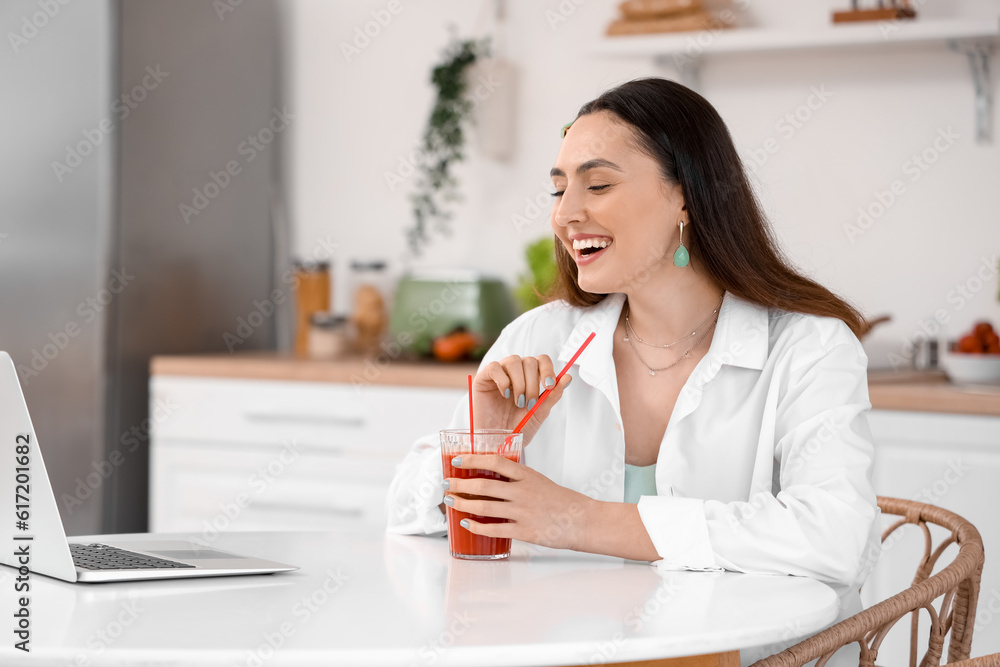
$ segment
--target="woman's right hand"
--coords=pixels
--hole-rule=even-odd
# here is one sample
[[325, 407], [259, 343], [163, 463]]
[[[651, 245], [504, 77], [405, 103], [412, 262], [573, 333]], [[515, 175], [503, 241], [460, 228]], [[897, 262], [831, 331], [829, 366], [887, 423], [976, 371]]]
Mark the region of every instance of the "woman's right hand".
[[[550, 356], [524, 357], [513, 355], [486, 365], [475, 377], [472, 388], [476, 429], [513, 429], [535, 404], [541, 393], [554, 385], [556, 376]], [[524, 446], [530, 442], [572, 379], [570, 375], [564, 375], [522, 430]]]

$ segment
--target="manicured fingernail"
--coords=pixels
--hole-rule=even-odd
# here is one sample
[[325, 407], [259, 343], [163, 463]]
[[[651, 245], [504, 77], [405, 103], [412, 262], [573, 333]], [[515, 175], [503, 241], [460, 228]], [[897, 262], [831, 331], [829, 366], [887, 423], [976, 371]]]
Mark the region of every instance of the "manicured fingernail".
[[544, 381], [545, 388], [546, 387], [551, 387], [555, 385], [555, 379], [551, 377], [546, 377]]
[[462, 519], [459, 523], [460, 526], [465, 529], [469, 529], [469, 521], [466, 519]]
[[446, 480], [443, 480], [441, 485], [443, 489], [448, 489], [450, 488], [450, 484], [449, 480], [445, 479]]
[[537, 399], [533, 399], [535, 398], [532, 399], [531, 398], [526, 407], [529, 409], [533, 407], [535, 404]]
[[454, 502], [454, 498], [452, 496], [448, 495], [449, 496], [445, 496], [443, 502], [448, 506], [453, 506]]
[[506, 399], [510, 398], [511, 390], [509, 387], [504, 391], [504, 398]]
[[525, 402], [526, 398], [524, 394], [520, 394], [517, 399], [517, 407], [520, 408], [524, 408], [525, 406]]
[[457, 467], [462, 465], [462, 458], [460, 457], [454, 457], [451, 462], [452, 465]]

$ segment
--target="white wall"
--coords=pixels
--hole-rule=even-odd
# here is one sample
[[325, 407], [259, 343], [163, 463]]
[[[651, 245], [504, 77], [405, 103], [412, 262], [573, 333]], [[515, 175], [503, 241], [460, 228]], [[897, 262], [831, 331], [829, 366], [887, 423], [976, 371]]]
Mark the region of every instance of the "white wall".
[[[1000, 323], [996, 261], [1000, 248], [1000, 140], [985, 146], [974, 143], [973, 87], [966, 58], [938, 44], [878, 47], [716, 57], [702, 67], [701, 92], [721, 111], [746, 161], [772, 136], [780, 148], [754, 172], [762, 199], [789, 256], [804, 270], [861, 307], [867, 315], [892, 314], [893, 322], [877, 330], [871, 345], [873, 366], [886, 364], [884, 352], [899, 352], [935, 312], [948, 318], [944, 331], [954, 337], [979, 317]], [[438, 239], [418, 263], [407, 255], [403, 230], [410, 224], [409, 181], [392, 192], [384, 180], [417, 145], [433, 100], [429, 74], [448, 38], [447, 24], [453, 21], [462, 37], [483, 36], [492, 26], [492, 2], [460, 0], [420, 3], [402, 0], [401, 10], [362, 51], [348, 62], [340, 48], [390, 3], [386, 0], [345, 3], [289, 0], [290, 98], [298, 115], [289, 144], [290, 209], [296, 254], [307, 256], [322, 244], [337, 243], [341, 270], [351, 258], [388, 258], [397, 273], [410, 265], [476, 266], [512, 281], [523, 269], [524, 244], [548, 233], [548, 207], [536, 216], [537, 224], [518, 231], [510, 220], [531, 210], [528, 202], [550, 190], [547, 172], [559, 151], [559, 129], [585, 103], [607, 88], [642, 75], [676, 76], [644, 58], [614, 59], [590, 54], [617, 9], [615, 0], [511, 1], [508, 6], [508, 56], [521, 67], [515, 157], [508, 164], [486, 160], [472, 150], [458, 172], [466, 202], [456, 209], [453, 238]], [[826, 24], [831, 9], [849, 5], [839, 0], [811, 3], [753, 0], [741, 17], [746, 24], [803, 27]], [[999, 17], [998, 1], [918, 2], [921, 19]], [[897, 178], [906, 190], [861, 236], [850, 239], [845, 230]], [[938, 132], [949, 128], [959, 137], [917, 181], [905, 167], [911, 156], [931, 147]], [[833, 94], [791, 137], [775, 125], [805, 102], [815, 87]], [[976, 274], [985, 258], [992, 265], [978, 291]], [[335, 288], [336, 310], [346, 310], [343, 290]], [[972, 296], [967, 300], [954, 289], [971, 281]], [[569, 16], [552, 25], [552, 13]]]

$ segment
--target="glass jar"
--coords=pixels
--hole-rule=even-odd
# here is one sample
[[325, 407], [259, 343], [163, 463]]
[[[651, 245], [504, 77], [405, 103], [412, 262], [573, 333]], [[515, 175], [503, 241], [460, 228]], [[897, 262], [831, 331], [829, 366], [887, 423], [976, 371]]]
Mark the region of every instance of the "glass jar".
[[311, 358], [322, 359], [337, 359], [347, 356], [350, 351], [351, 343], [347, 317], [342, 315], [335, 315], [330, 312], [322, 311], [311, 314], [308, 343], [308, 353]]
[[355, 260], [351, 264], [350, 282], [352, 303], [350, 320], [354, 327], [358, 350], [365, 354], [370, 354], [376, 352], [387, 328], [389, 307], [388, 302], [390, 289], [386, 267], [386, 262], [380, 260], [364, 262]]
[[295, 351], [296, 356], [307, 356], [309, 348], [309, 333], [311, 317], [314, 313], [331, 311], [331, 297], [330, 262], [324, 261], [313, 263], [295, 262], [294, 267], [296, 298], [296, 328]]

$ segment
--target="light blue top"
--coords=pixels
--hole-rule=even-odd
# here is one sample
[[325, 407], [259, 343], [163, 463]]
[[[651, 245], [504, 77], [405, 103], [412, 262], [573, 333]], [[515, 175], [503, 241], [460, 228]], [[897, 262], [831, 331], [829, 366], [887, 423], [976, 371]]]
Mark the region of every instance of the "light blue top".
[[656, 464], [645, 466], [633, 466], [625, 463], [624, 488], [624, 503], [638, 503], [641, 496], [646, 495], [657, 495], [655, 476], [655, 472]]

